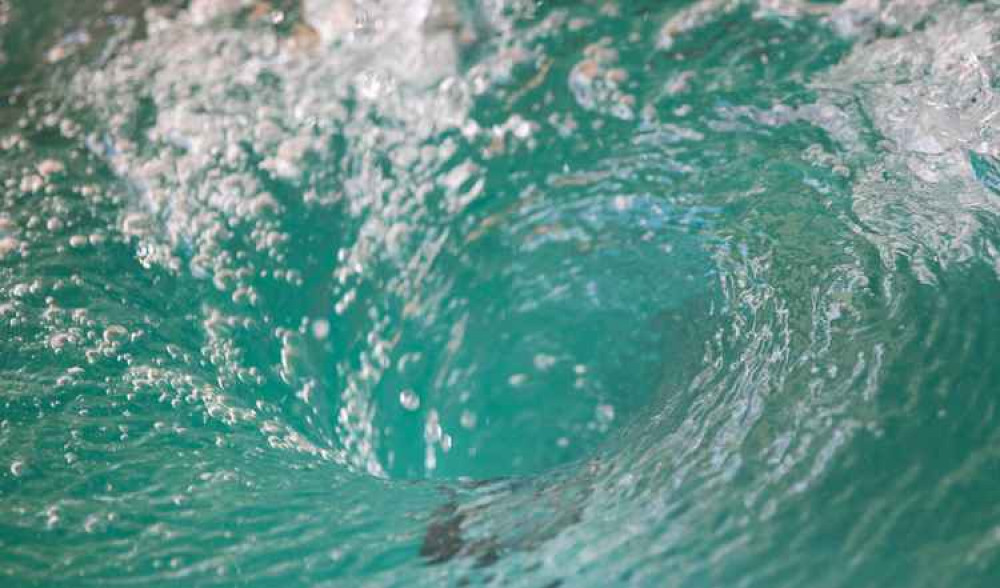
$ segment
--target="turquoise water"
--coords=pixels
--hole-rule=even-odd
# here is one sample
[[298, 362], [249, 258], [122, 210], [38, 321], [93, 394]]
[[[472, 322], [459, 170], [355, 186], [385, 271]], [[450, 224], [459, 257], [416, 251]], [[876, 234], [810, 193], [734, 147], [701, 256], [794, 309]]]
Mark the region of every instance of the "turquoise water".
[[0, 0], [0, 584], [7, 586], [365, 586], [992, 587], [1000, 582], [1000, 153], [1000, 7], [994, 2], [879, 1], [837, 4], [790, 0], [670, 2], [244, 0], [139, 1]]

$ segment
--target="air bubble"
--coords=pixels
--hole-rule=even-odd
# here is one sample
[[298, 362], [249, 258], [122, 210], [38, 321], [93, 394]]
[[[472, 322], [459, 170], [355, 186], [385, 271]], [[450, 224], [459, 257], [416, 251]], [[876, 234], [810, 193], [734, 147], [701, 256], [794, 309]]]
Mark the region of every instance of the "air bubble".
[[544, 371], [549, 369], [554, 366], [557, 361], [555, 357], [547, 354], [536, 354], [533, 360], [534, 366], [539, 370]]
[[595, 412], [598, 423], [602, 425], [608, 425], [615, 419], [615, 411], [613, 406], [608, 404], [599, 404], [596, 408]]
[[420, 406], [420, 399], [412, 389], [405, 389], [400, 392], [399, 399], [400, 405], [405, 409], [409, 411], [416, 411]]
[[111, 325], [104, 330], [103, 339], [106, 343], [115, 343], [120, 342], [127, 338], [129, 332], [122, 325]]
[[9, 236], [7, 237], [0, 238], [0, 261], [21, 248], [21, 242], [14, 238]]
[[60, 162], [52, 159], [47, 159], [38, 164], [37, 170], [40, 175], [44, 177], [48, 177], [58, 173], [62, 173], [65, 169], [64, 165]]
[[330, 333], [330, 323], [325, 319], [316, 319], [312, 321], [311, 330], [314, 338], [318, 340], [326, 340]]

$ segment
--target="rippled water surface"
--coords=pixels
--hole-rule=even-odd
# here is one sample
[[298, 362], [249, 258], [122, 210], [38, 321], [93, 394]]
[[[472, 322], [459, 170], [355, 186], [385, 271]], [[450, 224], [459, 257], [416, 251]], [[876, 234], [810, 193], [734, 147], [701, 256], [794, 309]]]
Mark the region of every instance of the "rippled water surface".
[[1000, 8], [997, 2], [736, 0], [686, 2], [475, 0], [0, 0], [0, 584], [7, 586], [368, 586], [988, 587], [1000, 584]]

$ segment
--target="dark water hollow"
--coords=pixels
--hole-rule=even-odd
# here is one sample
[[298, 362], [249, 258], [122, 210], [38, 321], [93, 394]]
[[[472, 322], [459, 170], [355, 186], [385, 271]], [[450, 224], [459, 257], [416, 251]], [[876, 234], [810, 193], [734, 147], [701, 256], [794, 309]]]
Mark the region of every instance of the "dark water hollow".
[[[445, 242], [431, 267], [418, 270], [417, 296], [387, 309], [396, 325], [385, 372], [373, 390], [377, 454], [391, 477], [485, 478], [537, 473], [588, 454], [613, 429], [656, 408], [662, 375], [699, 352], [709, 334], [712, 291], [718, 291], [706, 248], [686, 219], [666, 201], [650, 196], [623, 196], [615, 201], [553, 190], [520, 200], [520, 209], [480, 215], [484, 220]], [[372, 287], [371, 298], [400, 287], [398, 274]], [[695, 339], [685, 323], [697, 315], [701, 321], [702, 341]], [[320, 366], [331, 363], [329, 355], [315, 361]]]

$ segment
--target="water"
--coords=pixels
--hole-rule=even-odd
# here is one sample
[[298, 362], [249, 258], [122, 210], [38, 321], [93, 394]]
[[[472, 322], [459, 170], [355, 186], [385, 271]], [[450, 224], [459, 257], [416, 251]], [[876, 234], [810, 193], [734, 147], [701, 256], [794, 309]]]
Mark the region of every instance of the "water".
[[1000, 578], [1000, 426], [996, 424], [1000, 363], [1000, 150], [997, 134], [1000, 16], [996, 2], [640, 2], [241, 0], [146, 1], [0, 0], [0, 578], [10, 586], [166, 585], [231, 586], [994, 586]]

